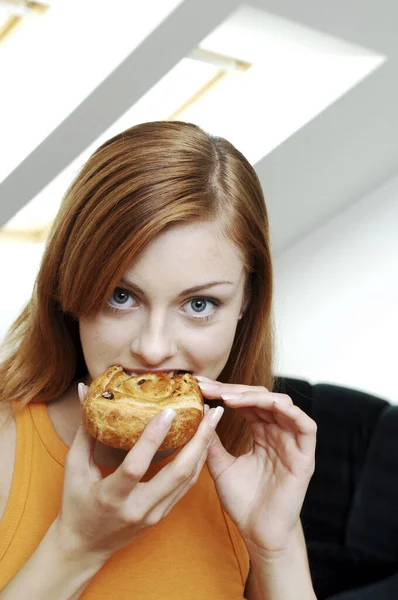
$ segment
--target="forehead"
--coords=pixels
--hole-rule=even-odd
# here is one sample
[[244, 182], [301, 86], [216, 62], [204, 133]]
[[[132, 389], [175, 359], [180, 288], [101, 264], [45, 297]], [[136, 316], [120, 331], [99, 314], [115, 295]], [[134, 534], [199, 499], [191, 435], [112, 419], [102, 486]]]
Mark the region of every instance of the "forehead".
[[238, 247], [226, 238], [218, 222], [212, 221], [186, 224], [175, 226], [164, 232], [152, 241], [125, 273], [125, 278], [132, 280], [143, 289], [160, 287], [167, 288], [175, 292], [204, 283], [221, 279], [237, 282], [242, 278], [244, 271], [243, 261]]

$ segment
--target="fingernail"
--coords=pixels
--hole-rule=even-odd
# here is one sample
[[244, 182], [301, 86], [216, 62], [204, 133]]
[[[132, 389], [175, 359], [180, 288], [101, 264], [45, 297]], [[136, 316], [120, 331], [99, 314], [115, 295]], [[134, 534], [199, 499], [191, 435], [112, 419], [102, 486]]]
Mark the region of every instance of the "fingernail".
[[196, 375], [195, 376], [195, 377], [198, 381], [203, 382], [209, 382], [212, 381], [208, 378], [204, 376]]
[[208, 406], [210, 405], [204, 404], [204, 413], [205, 415], [208, 411], [210, 407]]
[[159, 420], [160, 423], [165, 426], [171, 424], [176, 415], [176, 411], [170, 408], [166, 408], [160, 413]]
[[84, 385], [81, 381], [78, 385], [78, 393], [81, 404], [84, 400]]
[[219, 422], [224, 412], [224, 407], [218, 406], [213, 413], [212, 413], [210, 418], [212, 423], [214, 424]]
[[222, 394], [221, 397], [222, 399], [227, 400], [241, 400], [243, 397], [243, 395], [239, 393], [231, 393], [229, 394]]

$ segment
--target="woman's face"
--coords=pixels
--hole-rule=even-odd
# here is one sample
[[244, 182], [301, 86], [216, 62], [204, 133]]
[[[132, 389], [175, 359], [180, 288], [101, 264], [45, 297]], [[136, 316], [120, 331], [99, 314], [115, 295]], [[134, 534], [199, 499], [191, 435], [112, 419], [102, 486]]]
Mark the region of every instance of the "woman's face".
[[158, 236], [129, 268], [108, 300], [108, 307], [92, 319], [81, 318], [79, 324], [82, 347], [89, 374], [88, 382], [99, 375], [108, 367], [119, 363], [128, 372], [140, 372], [182, 370], [216, 379], [226, 364], [232, 345], [238, 321], [242, 314], [244, 297], [245, 275], [243, 264], [238, 248], [222, 236], [219, 224], [215, 221], [177, 226]]

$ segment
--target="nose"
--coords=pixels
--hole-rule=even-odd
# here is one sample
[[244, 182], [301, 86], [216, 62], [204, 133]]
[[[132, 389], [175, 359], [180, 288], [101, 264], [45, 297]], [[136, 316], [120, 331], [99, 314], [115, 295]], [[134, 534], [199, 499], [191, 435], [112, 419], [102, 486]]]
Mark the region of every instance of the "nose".
[[177, 351], [177, 345], [175, 336], [168, 325], [165, 316], [157, 315], [152, 315], [142, 321], [139, 330], [132, 340], [131, 345], [131, 352], [135, 355], [137, 363], [154, 367], [169, 361], [170, 358], [174, 357]]

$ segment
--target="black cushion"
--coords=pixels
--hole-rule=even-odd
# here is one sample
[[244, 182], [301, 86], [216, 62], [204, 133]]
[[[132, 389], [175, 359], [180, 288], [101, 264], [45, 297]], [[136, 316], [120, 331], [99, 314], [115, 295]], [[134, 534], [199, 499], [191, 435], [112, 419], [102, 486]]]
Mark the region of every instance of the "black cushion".
[[[338, 593], [359, 588], [382, 580], [397, 572], [397, 564], [363, 552], [335, 544], [307, 541], [307, 549], [312, 579], [317, 600], [325, 600]], [[373, 600], [382, 600], [376, 596]]]
[[389, 577], [371, 585], [357, 588], [357, 589], [346, 592], [339, 593], [328, 598], [328, 600], [397, 600], [398, 596], [398, 573], [397, 573]]
[[386, 401], [362, 392], [328, 384], [312, 385], [308, 382], [291, 378], [278, 377], [275, 381], [274, 391], [288, 394], [297, 405], [316, 421], [318, 428], [315, 472], [311, 480], [302, 509], [301, 518], [306, 539], [311, 573], [317, 598], [323, 600], [398, 600], [398, 407], [393, 407]]
[[398, 561], [398, 406], [390, 406], [380, 414], [368, 451], [360, 482], [356, 488], [347, 527], [346, 546], [374, 554], [388, 561]]
[[380, 416], [385, 408], [390, 406], [388, 402], [364, 393], [329, 384], [320, 384], [314, 385], [291, 378], [278, 378], [274, 387], [275, 391], [288, 394], [296, 405], [306, 412], [318, 425], [315, 471], [310, 484], [302, 510], [302, 518], [307, 539], [344, 545], [345, 541], [347, 522], [351, 509], [355, 489], [362, 473], [370, 440]]

